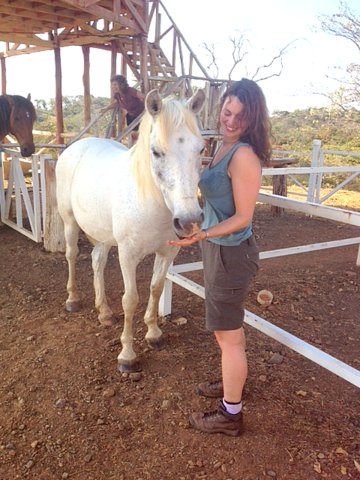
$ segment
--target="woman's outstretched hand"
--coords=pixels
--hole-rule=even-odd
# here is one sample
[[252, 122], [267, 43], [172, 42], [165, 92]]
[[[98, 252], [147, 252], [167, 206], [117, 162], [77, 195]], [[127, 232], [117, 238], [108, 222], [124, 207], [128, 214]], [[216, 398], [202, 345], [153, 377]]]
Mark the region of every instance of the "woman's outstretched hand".
[[199, 230], [199, 231], [190, 237], [186, 237], [178, 240], [172, 240], [166, 241], [167, 245], [181, 247], [189, 246], [199, 241], [203, 240], [207, 238], [206, 233], [205, 231], [201, 230]]

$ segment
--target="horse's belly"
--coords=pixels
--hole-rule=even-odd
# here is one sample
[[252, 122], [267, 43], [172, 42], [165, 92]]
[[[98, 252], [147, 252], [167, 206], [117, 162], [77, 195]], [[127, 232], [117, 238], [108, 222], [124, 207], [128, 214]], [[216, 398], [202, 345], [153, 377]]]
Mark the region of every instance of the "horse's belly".
[[71, 193], [71, 201], [73, 213], [77, 222], [82, 230], [88, 235], [97, 241], [116, 244], [113, 233], [112, 210], [113, 187], [111, 171], [113, 171], [113, 166], [106, 162], [99, 169], [99, 159], [96, 165], [94, 162], [93, 168], [88, 164], [83, 163], [79, 166], [73, 179]]

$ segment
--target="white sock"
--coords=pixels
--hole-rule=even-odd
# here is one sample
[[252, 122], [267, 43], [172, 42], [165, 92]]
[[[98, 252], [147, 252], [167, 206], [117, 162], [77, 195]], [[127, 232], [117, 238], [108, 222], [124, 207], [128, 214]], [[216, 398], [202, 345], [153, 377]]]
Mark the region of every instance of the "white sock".
[[222, 403], [227, 413], [235, 415], [241, 412], [242, 408], [242, 401], [241, 401], [238, 403], [230, 403], [226, 402], [224, 398], [222, 399]]

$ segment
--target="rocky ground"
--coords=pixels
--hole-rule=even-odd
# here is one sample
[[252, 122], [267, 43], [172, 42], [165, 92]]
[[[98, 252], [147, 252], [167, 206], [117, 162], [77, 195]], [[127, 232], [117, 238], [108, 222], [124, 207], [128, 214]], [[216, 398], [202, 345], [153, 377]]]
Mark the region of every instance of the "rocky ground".
[[[247, 325], [249, 373], [245, 403], [246, 433], [241, 437], [208, 436], [190, 429], [187, 418], [193, 410], [214, 408], [216, 402], [196, 396], [194, 388], [198, 382], [219, 376], [219, 353], [211, 335], [203, 329], [204, 306], [201, 299], [175, 285], [172, 318], [161, 323], [167, 346], [161, 351], [150, 351], [144, 341], [145, 329], [142, 321], [151, 271], [151, 258], [146, 258], [139, 270], [140, 306], [136, 315], [135, 344], [143, 369], [138, 375], [125, 375], [117, 371], [116, 357], [120, 349], [119, 337], [122, 326], [101, 328], [94, 309], [89, 245], [83, 239], [80, 246], [79, 279], [84, 299], [82, 312], [71, 314], [64, 311], [67, 270], [64, 254], [47, 254], [40, 245], [3, 226], [0, 230], [0, 355], [1, 365], [0, 426], [0, 479], [70, 480], [171, 480], [249, 480], [272, 479], [285, 480], [360, 479], [360, 441], [359, 390], [353, 385]], [[263, 260], [245, 308], [360, 370], [359, 269], [356, 265], [358, 246], [335, 249]], [[255, 219], [255, 232], [262, 251], [285, 247], [358, 236], [358, 228], [289, 212], [278, 218], [272, 216], [269, 207], [258, 206]], [[109, 299], [115, 311], [121, 313], [122, 282], [114, 250], [106, 271]], [[200, 256], [197, 246], [182, 251], [176, 260], [180, 263], [198, 260]], [[269, 289], [275, 297], [270, 307], [260, 306], [255, 298], [261, 289]], [[188, 275], [201, 284], [201, 271]]]

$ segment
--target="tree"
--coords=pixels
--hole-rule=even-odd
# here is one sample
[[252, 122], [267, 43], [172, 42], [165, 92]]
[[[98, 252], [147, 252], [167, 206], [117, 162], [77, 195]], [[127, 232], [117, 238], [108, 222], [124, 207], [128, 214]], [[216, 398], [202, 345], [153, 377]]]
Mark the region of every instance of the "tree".
[[329, 16], [320, 16], [321, 27], [324, 32], [346, 39], [353, 43], [357, 50], [358, 55], [357, 60], [347, 66], [344, 80], [339, 80], [342, 84], [339, 89], [328, 96], [334, 105], [342, 109], [355, 108], [360, 106], [360, 19], [348, 6], [345, 2], [341, 2], [339, 12]]
[[[262, 65], [255, 67], [253, 73], [247, 72], [246, 77], [258, 82], [281, 75], [283, 70], [283, 58], [290, 48], [297, 40], [295, 40], [290, 42], [282, 48], [275, 54], [267, 62]], [[240, 66], [244, 71], [249, 69], [245, 66], [245, 58], [249, 55], [249, 51], [247, 47], [249, 43], [248, 39], [245, 36], [241, 35], [237, 37], [228, 37], [232, 46], [232, 53], [231, 51], [232, 63], [228, 75], [228, 79], [232, 80], [232, 75], [235, 69]], [[215, 45], [204, 42], [202, 46], [206, 51], [209, 57], [210, 61], [207, 68], [212, 68], [214, 78], [218, 78], [219, 72], [219, 68], [217, 58]]]

